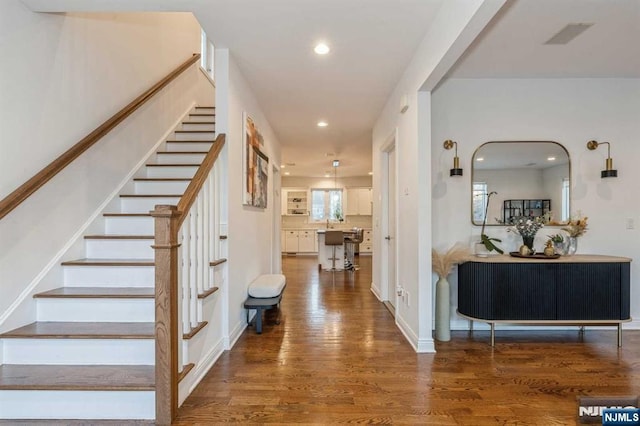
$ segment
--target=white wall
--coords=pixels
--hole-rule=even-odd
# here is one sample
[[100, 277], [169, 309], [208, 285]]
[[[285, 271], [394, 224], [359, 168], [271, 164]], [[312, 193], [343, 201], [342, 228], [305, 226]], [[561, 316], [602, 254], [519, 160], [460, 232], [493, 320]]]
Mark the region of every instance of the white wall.
[[[587, 79], [495, 80], [489, 79], [445, 81], [433, 94], [433, 114], [432, 177], [435, 183], [440, 166], [437, 160], [442, 149], [441, 141], [452, 138], [457, 140], [462, 167], [469, 171], [472, 153], [481, 143], [492, 140], [555, 140], [567, 148], [571, 161], [571, 203], [573, 212], [580, 211], [589, 218], [589, 230], [579, 241], [578, 253], [624, 256], [637, 260], [640, 256], [638, 221], [640, 217], [640, 202], [636, 196], [640, 173], [637, 162], [640, 157], [640, 145], [637, 141], [640, 130], [640, 79]], [[433, 243], [436, 248], [447, 248], [457, 241], [468, 241], [472, 234], [479, 234], [479, 229], [470, 224], [470, 179], [444, 179], [446, 187], [433, 198]], [[594, 152], [586, 149], [586, 142], [592, 139], [612, 142], [611, 154], [619, 174], [618, 178], [600, 179], [600, 172], [605, 166], [606, 146]], [[640, 293], [634, 283], [640, 275], [640, 265], [635, 261], [631, 264], [632, 287], [631, 315], [637, 319], [640, 315]], [[490, 227], [487, 234], [506, 240], [504, 248], [514, 250], [520, 239], [506, 233], [504, 227]], [[540, 246], [545, 240], [543, 235], [556, 233], [558, 228], [543, 228], [535, 243]], [[626, 230], [626, 218], [634, 219], [636, 229]], [[455, 326], [466, 327], [466, 322], [454, 321]], [[454, 273], [451, 280], [455, 289], [457, 278]], [[637, 322], [628, 327], [639, 327]]]
[[[0, 73], [0, 196], [5, 196], [194, 53], [199, 51], [199, 26], [191, 14], [40, 14], [31, 12], [18, 0], [0, 2], [0, 56], [4, 58]], [[212, 104], [212, 100], [200, 98], [199, 72], [195, 65], [184, 76], [167, 87], [162, 95], [142, 108], [11, 213], [0, 221], [0, 290], [0, 325], [11, 306], [29, 286], [34, 286], [51, 263], [139, 161], [162, 137], [194, 101]], [[53, 276], [49, 285], [61, 285], [61, 278]]]
[[[247, 288], [250, 282], [259, 275], [279, 271], [278, 265], [274, 265], [274, 253], [280, 254], [280, 230], [279, 226], [280, 202], [274, 200], [274, 186], [279, 184], [272, 171], [273, 165], [280, 165], [280, 145], [252, 91], [227, 49], [216, 49], [216, 75], [217, 93], [216, 97], [217, 109], [223, 104], [228, 104], [228, 118], [217, 116], [217, 121], [227, 133], [226, 151], [228, 172], [227, 178], [228, 202], [229, 285], [228, 304], [229, 335], [231, 345], [243, 330], [246, 324], [245, 310], [242, 306], [247, 296]], [[266, 209], [244, 206], [242, 201], [243, 139], [243, 111], [248, 113], [253, 119], [264, 138], [264, 151], [269, 159], [269, 195]]]
[[[434, 350], [432, 335], [431, 250], [430, 166], [431, 126], [430, 96], [429, 92], [459, 57], [504, 3], [504, 0], [479, 0], [469, 1], [449, 0], [444, 3], [417, 49], [413, 58], [387, 102], [374, 127], [373, 135], [374, 195], [374, 216], [381, 221], [374, 220], [373, 277], [373, 291], [385, 298], [386, 292], [385, 277], [387, 249], [382, 237], [389, 234], [385, 228], [382, 195], [383, 150], [391, 138], [396, 134], [397, 180], [397, 237], [397, 281], [410, 294], [409, 303], [396, 304], [396, 322], [414, 348], [420, 352], [430, 352]], [[405, 93], [408, 97], [409, 109], [404, 115], [400, 113], [400, 99]]]

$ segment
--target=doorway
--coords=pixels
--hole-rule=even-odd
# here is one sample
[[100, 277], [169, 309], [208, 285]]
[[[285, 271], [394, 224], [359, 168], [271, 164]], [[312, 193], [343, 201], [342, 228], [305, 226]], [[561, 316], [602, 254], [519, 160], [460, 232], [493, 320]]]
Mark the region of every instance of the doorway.
[[382, 269], [383, 287], [383, 300], [395, 315], [397, 296], [396, 290], [397, 286], [397, 246], [396, 235], [397, 183], [396, 178], [397, 174], [396, 159], [396, 138], [395, 133], [384, 146], [382, 155], [383, 165], [383, 186], [382, 196], [383, 210], [383, 222], [382, 261], [387, 267]]
[[273, 181], [272, 186], [272, 220], [271, 243], [271, 274], [278, 274], [282, 273], [282, 263], [281, 254], [282, 250], [281, 231], [281, 177], [279, 168], [273, 165], [272, 172]]

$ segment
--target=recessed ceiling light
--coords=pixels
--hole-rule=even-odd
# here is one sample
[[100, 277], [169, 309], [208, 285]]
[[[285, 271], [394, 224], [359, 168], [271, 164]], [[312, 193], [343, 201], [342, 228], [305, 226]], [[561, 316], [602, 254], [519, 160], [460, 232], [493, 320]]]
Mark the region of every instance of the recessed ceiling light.
[[318, 127], [327, 127], [328, 125], [329, 124], [325, 121], [319, 121], [317, 124]]
[[290, 172], [285, 172], [284, 174], [288, 176], [289, 174], [290, 176]]
[[324, 43], [318, 43], [314, 48], [314, 52], [319, 55], [325, 55], [329, 53], [330, 51], [330, 49], [328, 45]]
[[329, 173], [325, 173], [325, 177], [330, 177], [331, 175]]
[[279, 167], [284, 168], [286, 167], [285, 164], [283, 164]]
[[484, 161], [484, 158], [483, 157], [479, 157], [475, 160], [479, 162]]
[[367, 173], [369, 174], [367, 175], [373, 175], [373, 172], [371, 171]]
[[546, 159], [549, 161], [555, 161], [556, 159], [556, 157], [552, 156], [550, 156]]

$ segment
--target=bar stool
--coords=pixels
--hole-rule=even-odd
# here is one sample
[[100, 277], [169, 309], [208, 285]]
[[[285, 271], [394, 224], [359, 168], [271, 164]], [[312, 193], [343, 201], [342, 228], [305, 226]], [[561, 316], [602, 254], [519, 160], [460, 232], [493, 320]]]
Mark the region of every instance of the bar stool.
[[353, 270], [359, 270], [359, 265], [355, 264], [355, 250], [358, 245], [363, 242], [363, 228], [353, 228], [353, 234], [345, 239], [345, 248], [347, 253], [347, 257], [348, 269]]
[[331, 271], [335, 272], [337, 270], [335, 266], [336, 256], [336, 247], [344, 244], [344, 238], [343, 231], [337, 230], [339, 231], [334, 230], [330, 231], [325, 231], [325, 246], [332, 246], [333, 250], [332, 251], [332, 267]]

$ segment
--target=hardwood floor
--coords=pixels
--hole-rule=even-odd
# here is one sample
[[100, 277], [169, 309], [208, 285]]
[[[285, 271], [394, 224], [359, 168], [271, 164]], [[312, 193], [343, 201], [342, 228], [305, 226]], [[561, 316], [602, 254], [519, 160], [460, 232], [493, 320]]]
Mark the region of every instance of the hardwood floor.
[[577, 423], [577, 396], [640, 395], [640, 331], [624, 331], [624, 348], [617, 348], [615, 330], [588, 330], [582, 338], [575, 330], [503, 331], [498, 328], [495, 348], [489, 347], [489, 331], [453, 332], [451, 342], [436, 343], [437, 354], [416, 354], [401, 334], [388, 310], [371, 293], [371, 257], [360, 256], [361, 270], [355, 273], [336, 272], [334, 281], [331, 273], [318, 271], [315, 257], [283, 257], [283, 269], [288, 281], [282, 304], [282, 324], [266, 324], [262, 335], [257, 335], [252, 328], [247, 329], [232, 350], [224, 354], [180, 409], [175, 425], [206, 425], [225, 422], [314, 424], [355, 423], [461, 425], [571, 425]]

